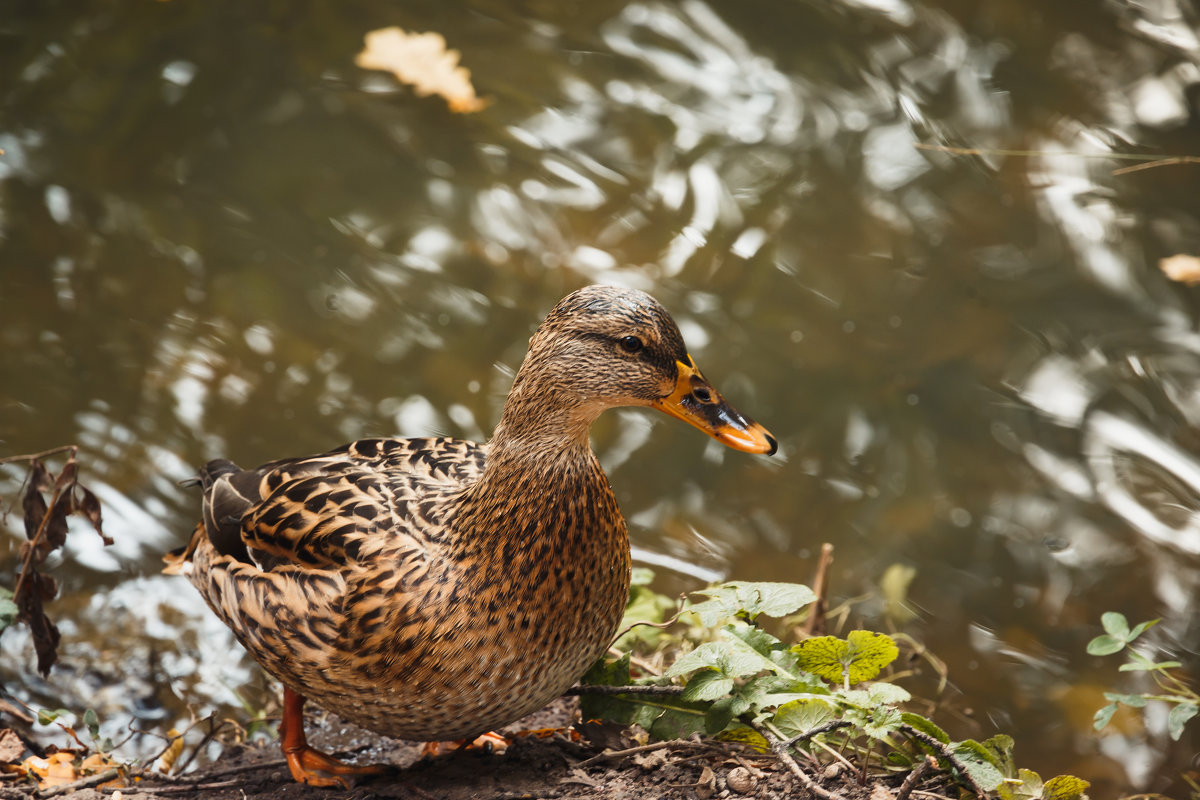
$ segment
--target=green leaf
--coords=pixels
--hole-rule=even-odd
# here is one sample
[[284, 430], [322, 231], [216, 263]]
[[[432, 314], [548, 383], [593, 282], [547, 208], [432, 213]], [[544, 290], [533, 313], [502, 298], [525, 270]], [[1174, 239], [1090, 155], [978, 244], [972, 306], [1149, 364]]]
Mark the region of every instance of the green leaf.
[[1155, 619], [1140, 623], [1131, 630], [1126, 639], [1127, 642], [1132, 642], [1146, 630], [1159, 622], [1161, 619]]
[[1042, 796], [1043, 782], [1039, 774], [1031, 770], [1025, 769], [1019, 769], [1017, 778], [1006, 779], [996, 790], [1002, 800], [1039, 800]]
[[53, 710], [43, 708], [38, 710], [37, 718], [38, 724], [45, 725], [53, 724], [59, 717], [71, 714], [68, 710], [61, 708]]
[[648, 728], [652, 737], [662, 740], [686, 739], [694, 733], [705, 731], [705, 714], [698, 710], [667, 708], [652, 723]]
[[1177, 661], [1168, 661], [1156, 663], [1138, 651], [1130, 649], [1128, 657], [1129, 661], [1125, 664], [1121, 665], [1118, 669], [1125, 672], [1132, 671], [1153, 671], [1178, 668], [1182, 664]]
[[82, 720], [93, 740], [99, 738], [99, 723], [98, 716], [94, 709], [88, 708], [84, 713]]
[[1087, 653], [1094, 656], [1106, 656], [1120, 651], [1126, 646], [1126, 642], [1122, 639], [1113, 636], [1108, 634], [1102, 634], [1089, 641], [1086, 647]]
[[973, 780], [982, 788], [989, 791], [995, 789], [1003, 783], [1004, 777], [997, 765], [993, 763], [994, 755], [979, 743], [973, 740], [965, 740], [954, 747], [955, 754]]
[[1107, 633], [1118, 640], [1127, 641], [1129, 634], [1129, 627], [1128, 622], [1125, 616], [1118, 612], [1105, 612], [1101, 618], [1102, 626]]
[[727, 697], [718, 700], [713, 703], [705, 714], [705, 728], [710, 735], [719, 733], [725, 730], [733, 720], [734, 716], [732, 706], [735, 698]]
[[949, 736], [944, 730], [927, 718], [918, 714], [910, 712], [904, 712], [902, 715], [902, 721], [906, 724], [915, 729], [930, 736], [944, 744], [949, 744], [951, 740]]
[[651, 569], [644, 567], [633, 567], [631, 571], [631, 586], [635, 587], [642, 586], [647, 586], [652, 583], [655, 573]]
[[868, 713], [866, 720], [862, 726], [862, 731], [872, 738], [885, 740], [903, 724], [901, 713], [897, 709], [886, 706], [878, 706]]
[[1106, 727], [1119, 707], [1117, 703], [1111, 703], [1097, 710], [1094, 716], [1093, 721], [1093, 726], [1095, 730], [1101, 730]]
[[[644, 585], [634, 585], [630, 591], [630, 597], [620, 626], [622, 630], [641, 622], [659, 623], [663, 621], [667, 611], [675, 608], [675, 602], [669, 598], [654, 591]], [[613, 643], [618, 650], [631, 650], [639, 642], [652, 648], [667, 635], [662, 629], [638, 624]]]
[[[626, 724], [631, 724], [634, 710], [630, 701], [611, 695], [592, 695], [586, 694], [581, 696], [581, 714], [583, 720], [601, 719]], [[602, 658], [593, 665], [581, 679], [583, 685], [612, 685], [621, 686], [630, 684], [630, 655], [626, 654], [620, 658], [610, 661]]]
[[1006, 734], [996, 734], [983, 742], [984, 746], [993, 757], [992, 762], [1006, 777], [1015, 773], [1016, 769], [1012, 755], [1015, 745], [1013, 738]]
[[1046, 781], [1041, 794], [1042, 800], [1080, 800], [1085, 797], [1084, 792], [1091, 785], [1088, 781], [1069, 775], [1060, 775]]
[[1194, 703], [1181, 703], [1172, 708], [1168, 716], [1168, 729], [1172, 740], [1177, 741], [1181, 738], [1185, 724], [1200, 712], [1200, 706]]
[[0, 633], [11, 625], [14, 624], [19, 613], [19, 608], [12, 600], [13, 592], [4, 587], [0, 587]]
[[712, 598], [700, 603], [690, 605], [690, 610], [697, 614], [705, 627], [713, 627], [722, 619], [744, 614], [752, 619], [760, 614], [780, 618], [816, 601], [816, 595], [807, 586], [789, 583], [759, 582], [744, 582], [736, 581], [723, 584], [693, 593]]
[[1112, 703], [1121, 703], [1136, 708], [1144, 707], [1148, 701], [1146, 695], [1136, 694], [1127, 694], [1111, 693], [1105, 692], [1104, 697]]
[[723, 676], [720, 672], [710, 669], [697, 672], [687, 683], [681, 698], [687, 701], [712, 701], [729, 694], [734, 685], [734, 679]]
[[594, 663], [579, 681], [584, 685], [615, 685], [619, 686], [630, 685], [630, 654], [624, 654], [619, 658], [611, 660], [603, 658]]
[[685, 675], [698, 669], [706, 668], [724, 670], [717, 665], [728, 662], [730, 648], [726, 641], [715, 641], [702, 644], [691, 651], [678, 658], [664, 673], [664, 677], [676, 677]]
[[967, 758], [987, 763], [999, 770], [1001, 765], [994, 752], [983, 744], [972, 738], [956, 743], [953, 748], [955, 754], [963, 758]]
[[868, 688], [869, 702], [876, 704], [892, 705], [906, 702], [911, 700], [911, 694], [901, 687], [890, 683], [875, 683]]
[[855, 684], [876, 677], [883, 668], [898, 656], [898, 649], [894, 641], [885, 634], [862, 630], [849, 632], [846, 641], [830, 636], [809, 638], [790, 649], [797, 655], [800, 668], [818, 675], [832, 682], [841, 682], [844, 676], [848, 675], [848, 683]]
[[835, 709], [831, 702], [817, 698], [795, 700], [780, 707], [772, 719], [772, 723], [784, 736], [789, 738], [806, 733], [814, 728], [827, 722], [835, 717]]

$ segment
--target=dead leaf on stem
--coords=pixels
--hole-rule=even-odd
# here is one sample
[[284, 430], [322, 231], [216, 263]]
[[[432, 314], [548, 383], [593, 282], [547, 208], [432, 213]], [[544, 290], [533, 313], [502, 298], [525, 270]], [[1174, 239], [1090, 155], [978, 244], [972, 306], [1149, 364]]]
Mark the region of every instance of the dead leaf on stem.
[[[45, 612], [44, 604], [57, 595], [57, 582], [50, 576], [39, 571], [48, 556], [65, 543], [68, 530], [67, 516], [77, 513], [88, 520], [106, 545], [113, 542], [103, 531], [100, 505], [93, 492], [78, 482], [78, 463], [75, 457], [76, 448], [72, 446], [30, 456], [17, 456], [0, 459], [4, 463], [26, 460], [30, 462], [22, 504], [24, 523], [28, 541], [22, 544], [20, 552], [21, 566], [9, 604], [16, 606], [15, 619], [28, 625], [34, 642], [39, 672], [46, 676], [56, 660], [60, 635], [58, 629]], [[69, 450], [70, 455], [61, 472], [55, 477], [40, 460], [45, 455]], [[49, 493], [49, 501], [43, 496]]]
[[488, 104], [476, 95], [468, 69], [459, 65], [460, 54], [455, 50], [447, 49], [444, 37], [437, 33], [409, 33], [395, 26], [368, 32], [365, 37], [365, 49], [356, 56], [355, 64], [365, 69], [376, 69], [390, 72], [401, 82], [413, 86], [419, 96], [439, 95], [445, 99], [451, 110], [457, 113], [477, 112]]

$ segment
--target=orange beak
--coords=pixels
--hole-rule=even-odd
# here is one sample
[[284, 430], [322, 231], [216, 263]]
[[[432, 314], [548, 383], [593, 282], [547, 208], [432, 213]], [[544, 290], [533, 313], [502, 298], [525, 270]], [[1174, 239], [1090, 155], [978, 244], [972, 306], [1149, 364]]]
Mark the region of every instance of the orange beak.
[[721, 396], [704, 378], [689, 355], [687, 363], [677, 361], [678, 376], [675, 388], [670, 394], [652, 402], [654, 407], [699, 429], [731, 448], [741, 451], [771, 455], [777, 451], [777, 441], [763, 426], [744, 416], [725, 402]]

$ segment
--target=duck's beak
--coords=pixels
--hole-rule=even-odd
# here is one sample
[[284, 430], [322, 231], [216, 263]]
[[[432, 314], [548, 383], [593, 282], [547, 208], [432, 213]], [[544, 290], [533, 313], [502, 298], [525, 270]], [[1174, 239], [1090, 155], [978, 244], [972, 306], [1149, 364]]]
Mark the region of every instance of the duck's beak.
[[777, 451], [777, 441], [763, 426], [744, 416], [725, 402], [721, 396], [704, 378], [689, 355], [686, 362], [676, 361], [678, 373], [675, 389], [668, 395], [654, 401], [652, 405], [662, 411], [694, 426], [731, 448], [747, 452], [771, 455]]

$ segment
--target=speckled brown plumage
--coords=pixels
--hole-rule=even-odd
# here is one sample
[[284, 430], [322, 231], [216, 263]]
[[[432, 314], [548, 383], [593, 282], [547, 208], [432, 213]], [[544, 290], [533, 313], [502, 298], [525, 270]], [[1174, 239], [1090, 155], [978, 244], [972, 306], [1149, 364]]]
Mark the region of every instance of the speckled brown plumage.
[[607, 479], [588, 445], [588, 427], [603, 410], [620, 405], [657, 406], [742, 450], [774, 452], [774, 439], [728, 406], [696, 370], [673, 321], [658, 303], [640, 291], [590, 286], [561, 300], [535, 333], [492, 439], [485, 445], [450, 439], [372, 439], [359, 441], [318, 456], [278, 461], [245, 472], [226, 460], [211, 461], [201, 472], [203, 518], [185, 549], [168, 558], [168, 571], [184, 573], [262, 666], [291, 689], [350, 720], [387, 735], [426, 740], [462, 738], [499, 727], [537, 709], [569, 687], [607, 647], [621, 617], [629, 586], [630, 554], [626, 527]]

